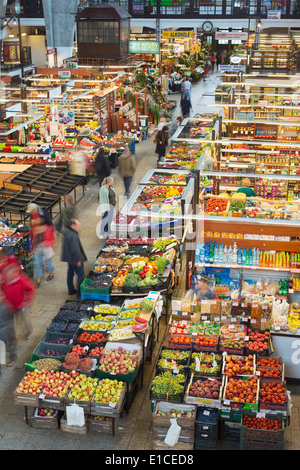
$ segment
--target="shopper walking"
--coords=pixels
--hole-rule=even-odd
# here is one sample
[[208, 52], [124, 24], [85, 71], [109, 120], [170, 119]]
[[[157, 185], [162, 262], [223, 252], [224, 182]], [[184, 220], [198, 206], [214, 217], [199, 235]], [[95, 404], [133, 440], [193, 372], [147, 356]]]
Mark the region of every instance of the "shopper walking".
[[100, 147], [97, 154], [95, 161], [95, 167], [98, 178], [99, 184], [100, 188], [104, 179], [111, 175], [111, 169], [108, 157], [105, 154], [105, 150], [101, 147]]
[[174, 120], [172, 122], [169, 131], [169, 135], [170, 137], [174, 135], [174, 134], [178, 128], [178, 127], [182, 121], [182, 117], [180, 116], [179, 116]]
[[14, 318], [15, 326], [17, 322], [22, 322], [25, 332], [25, 336], [27, 340], [32, 332], [32, 325], [28, 315], [27, 309], [30, 303], [35, 299], [36, 291], [34, 284], [28, 276], [24, 274], [15, 259], [8, 257], [7, 262], [2, 265], [0, 273], [1, 277], [1, 292], [4, 296], [8, 311]]
[[100, 225], [100, 238], [109, 238], [111, 229], [111, 224], [113, 220], [115, 210], [116, 202], [116, 195], [113, 184], [114, 184], [114, 180], [112, 176], [108, 176], [104, 181], [99, 191], [99, 205], [100, 211], [102, 215], [102, 219]]
[[208, 60], [206, 60], [204, 66], [204, 71], [203, 80], [205, 83], [206, 79], [206, 78], [209, 72], [209, 65]]
[[4, 295], [0, 291], [0, 341], [3, 341], [5, 343], [6, 351], [6, 366], [11, 367], [15, 365], [18, 359], [17, 354], [17, 342], [14, 325], [13, 316], [9, 311], [5, 301]]
[[62, 232], [63, 228], [69, 227], [70, 223], [73, 218], [76, 218], [76, 214], [77, 212], [76, 207], [73, 196], [69, 193], [64, 199], [64, 206], [61, 212], [61, 214], [57, 224], [56, 223], [55, 228], [58, 232]]
[[125, 190], [125, 196], [128, 197], [130, 196], [130, 186], [134, 175], [136, 170], [136, 163], [135, 158], [131, 153], [128, 147], [127, 147], [121, 155], [118, 162], [119, 173], [123, 179]]
[[[87, 261], [87, 258], [81, 243], [79, 236], [79, 231], [81, 226], [79, 220], [74, 218], [70, 222], [70, 226], [65, 228], [63, 235], [62, 249], [61, 254], [61, 261], [66, 262], [68, 266], [67, 273], [67, 286], [69, 295], [73, 295], [76, 293], [79, 298], [80, 296], [80, 286], [84, 279], [84, 262]], [[75, 274], [77, 278], [77, 289], [75, 289], [74, 284], [74, 278]]]
[[42, 220], [43, 220], [45, 224], [49, 225], [53, 225], [53, 222], [51, 217], [48, 211], [42, 208], [36, 204], [34, 203], [29, 203], [26, 211], [30, 216], [30, 224], [31, 226], [36, 223]]
[[41, 280], [43, 273], [43, 263], [45, 263], [47, 267], [49, 273], [46, 279], [48, 281], [53, 280], [55, 268], [53, 262], [53, 258], [55, 253], [54, 248], [55, 240], [54, 225], [46, 225], [44, 218], [40, 218], [34, 220], [30, 234], [31, 238], [33, 251], [33, 258], [36, 282], [36, 287], [40, 287]]
[[159, 162], [161, 158], [165, 156], [166, 154], [166, 150], [168, 146], [169, 131], [169, 127], [166, 125], [159, 131], [158, 131], [155, 137], [155, 141], [156, 145], [155, 152], [158, 155], [157, 160]]
[[191, 101], [191, 90], [192, 86], [191, 81], [190, 79], [187, 79], [184, 81], [183, 88], [184, 95], [188, 95], [189, 100]]
[[217, 70], [219, 66], [220, 65], [222, 64], [222, 55], [221, 51], [218, 51], [216, 55], [216, 60]]
[[211, 69], [213, 72], [214, 70], [216, 60], [216, 56], [212, 53], [210, 57]]
[[182, 112], [183, 119], [189, 116], [190, 114], [191, 109], [192, 111], [192, 106], [187, 94], [185, 94], [180, 104], [181, 108], [181, 112]]

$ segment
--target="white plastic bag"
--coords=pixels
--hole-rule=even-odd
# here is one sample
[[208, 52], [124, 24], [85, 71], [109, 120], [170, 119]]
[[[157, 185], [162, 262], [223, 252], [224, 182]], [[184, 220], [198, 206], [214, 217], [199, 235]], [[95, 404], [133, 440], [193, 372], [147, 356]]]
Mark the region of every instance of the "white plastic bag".
[[170, 418], [171, 425], [168, 430], [167, 434], [164, 440], [165, 444], [169, 445], [170, 446], [174, 446], [178, 441], [180, 435], [181, 429], [181, 428], [177, 423], [177, 419], [175, 418], [171, 419]]
[[69, 406], [66, 407], [66, 409], [67, 425], [80, 426], [84, 426], [85, 422], [84, 413], [84, 409], [76, 404], [77, 403], [74, 403]]

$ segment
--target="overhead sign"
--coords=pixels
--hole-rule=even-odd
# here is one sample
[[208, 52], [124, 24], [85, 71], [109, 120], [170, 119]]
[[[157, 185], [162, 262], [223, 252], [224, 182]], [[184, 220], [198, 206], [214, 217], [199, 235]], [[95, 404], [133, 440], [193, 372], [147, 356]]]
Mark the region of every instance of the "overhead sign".
[[245, 71], [245, 66], [243, 65], [219, 65], [219, 71], [222, 72], [236, 72]]
[[218, 40], [241, 40], [241, 41], [249, 39], [248, 38], [248, 32], [225, 32], [217, 31], [215, 34], [215, 39]]
[[129, 53], [136, 54], [144, 53], [147, 54], [159, 54], [160, 52], [160, 45], [158, 41], [129, 41]]
[[281, 10], [268, 10], [267, 13], [267, 19], [271, 19], [276, 20], [281, 18]]
[[195, 33], [192, 31], [162, 31], [161, 35], [162, 39], [167, 39], [178, 38], [182, 39], [187, 38], [189, 39], [194, 37]]

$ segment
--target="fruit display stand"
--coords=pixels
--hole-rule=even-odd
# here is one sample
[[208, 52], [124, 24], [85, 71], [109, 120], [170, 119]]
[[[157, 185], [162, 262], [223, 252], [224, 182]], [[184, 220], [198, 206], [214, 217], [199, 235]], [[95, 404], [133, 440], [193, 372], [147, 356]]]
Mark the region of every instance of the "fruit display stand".
[[173, 135], [171, 139], [172, 143], [178, 139], [183, 140], [188, 140], [193, 139], [196, 143], [198, 139], [203, 139], [212, 140], [219, 139], [221, 130], [220, 125], [220, 115], [216, 113], [215, 114], [209, 113], [204, 114], [197, 114], [191, 118], [184, 119]]
[[[59, 423], [62, 431], [84, 434], [90, 429], [115, 435], [116, 429], [116, 422], [123, 410], [129, 411], [138, 387], [138, 382], [142, 375], [149, 344], [145, 343], [139, 336], [145, 332], [145, 338], [153, 332], [153, 326], [151, 322], [155, 316], [154, 308], [159, 296], [153, 292], [148, 298], [148, 312], [142, 308], [140, 313], [143, 323], [147, 323], [142, 332], [133, 335], [128, 339], [121, 335], [119, 340], [110, 336], [112, 329], [107, 330], [101, 341], [99, 334], [104, 323], [108, 324], [111, 317], [115, 317], [116, 323], [119, 315], [137, 301], [132, 300], [119, 306], [102, 305], [89, 301], [66, 301], [52, 321], [41, 340], [33, 351], [30, 361], [25, 364], [26, 374], [20, 382], [14, 394], [15, 404], [24, 406], [26, 423], [38, 427], [57, 428], [57, 421], [50, 418], [59, 416]], [[85, 424], [83, 428], [69, 428], [66, 418], [67, 407], [74, 402], [84, 410]], [[33, 412], [37, 419], [29, 418], [28, 407], [39, 408]], [[89, 357], [89, 365], [84, 368], [80, 366], [85, 360]], [[87, 368], [93, 363], [94, 375]], [[93, 325], [84, 331], [89, 322]], [[105, 317], [107, 321], [94, 320]], [[141, 298], [141, 306], [145, 299]], [[52, 411], [57, 410], [59, 415]], [[108, 354], [109, 360], [105, 361]]]
[[128, 232], [135, 231], [138, 226], [142, 234], [146, 233], [152, 230], [160, 231], [164, 226], [174, 228], [183, 226], [183, 216], [189, 211], [197, 199], [197, 194], [199, 185], [198, 174], [193, 172], [188, 182], [180, 191], [180, 186], [175, 186], [174, 189], [168, 184], [161, 186], [154, 187], [140, 184], [135, 190], [120, 211], [120, 215], [126, 218], [133, 216], [134, 218], [127, 226]]
[[[170, 419], [178, 417], [176, 422], [179, 424], [183, 410], [179, 408], [181, 403], [196, 407], [196, 413], [194, 417], [195, 433], [194, 449], [216, 448], [218, 441], [224, 438], [226, 422], [238, 427], [236, 439], [240, 441], [241, 448], [252, 445], [262, 449], [269, 449], [269, 442], [278, 442], [274, 449], [282, 448], [284, 428], [289, 425], [289, 397], [283, 371], [283, 359], [274, 357], [271, 353], [265, 357], [257, 351], [252, 354], [237, 354], [229, 352], [212, 353], [204, 350], [195, 352], [183, 341], [181, 349], [171, 348], [166, 337], [157, 361], [157, 369], [150, 390], [153, 414], [153, 430], [157, 427], [161, 420], [165, 420], [165, 425], [170, 427]], [[262, 422], [261, 429], [265, 430], [267, 436], [257, 434], [257, 442], [245, 442], [245, 439], [255, 441], [254, 436], [250, 437], [251, 430], [246, 430], [245, 436], [243, 426], [251, 427], [252, 423], [245, 422], [245, 415], [250, 414], [257, 420], [276, 413], [276, 421], [273, 428]], [[196, 314], [188, 310], [188, 299], [176, 299], [173, 312], [177, 320], [181, 312], [181, 337], [188, 337], [191, 333], [188, 329], [193, 323], [186, 319], [188, 312], [190, 317]], [[239, 321], [238, 316], [230, 319], [221, 317], [221, 328], [232, 340], [234, 331], [238, 331]], [[205, 314], [206, 320], [194, 323], [194, 327], [202, 324], [202, 335], [206, 326], [209, 332], [210, 315]], [[251, 331], [251, 319], [247, 327], [240, 322], [241, 330]], [[163, 370], [161, 358], [168, 359], [167, 369]], [[280, 435], [274, 439], [273, 429], [281, 429]], [[160, 440], [165, 440], [166, 434], [160, 431]], [[185, 432], [178, 442], [182, 444], [185, 437]], [[156, 443], [170, 449], [164, 442]], [[188, 359], [182, 360], [187, 355], [191, 355]], [[266, 383], [268, 392], [264, 393]], [[159, 437], [157, 431], [153, 437]], [[263, 404], [266, 399], [269, 405]]]
[[[165, 294], [173, 283], [172, 269], [174, 268], [175, 259], [178, 254], [180, 244], [177, 239], [171, 239], [165, 244], [163, 239], [150, 239], [146, 238], [134, 239], [122, 239], [109, 239], [106, 244], [99, 252], [92, 269], [81, 285], [81, 299], [90, 299], [101, 300], [108, 302], [112, 299], [131, 297], [140, 297], [148, 294], [150, 290], [155, 290]], [[157, 257], [164, 258], [158, 262], [161, 266], [161, 270], [156, 269]]]
[[199, 169], [200, 161], [201, 157], [206, 146], [206, 144], [204, 143], [193, 142], [189, 141], [189, 142], [173, 140], [170, 148], [166, 155], [159, 160], [157, 164], [157, 169], [171, 169], [180, 171], [195, 170]]

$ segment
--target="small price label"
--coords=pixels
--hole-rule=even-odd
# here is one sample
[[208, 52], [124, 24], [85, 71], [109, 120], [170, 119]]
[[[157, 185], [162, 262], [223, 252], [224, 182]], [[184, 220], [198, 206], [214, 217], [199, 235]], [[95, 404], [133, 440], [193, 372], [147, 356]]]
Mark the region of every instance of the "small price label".
[[114, 408], [116, 407], [116, 403], [110, 402], [109, 405], [109, 407]]

